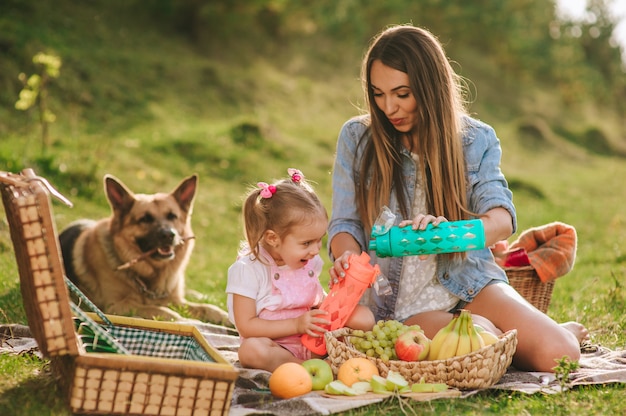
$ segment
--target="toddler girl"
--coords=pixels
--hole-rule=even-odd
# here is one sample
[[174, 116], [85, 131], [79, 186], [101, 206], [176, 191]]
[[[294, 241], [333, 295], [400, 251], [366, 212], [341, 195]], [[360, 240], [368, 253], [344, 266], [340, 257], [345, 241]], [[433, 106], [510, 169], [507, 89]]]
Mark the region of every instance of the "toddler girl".
[[[319, 281], [323, 261], [319, 254], [328, 224], [327, 212], [299, 169], [288, 169], [289, 177], [270, 185], [261, 181], [247, 195], [243, 208], [244, 233], [246, 240], [235, 263], [229, 268], [227, 288], [229, 317], [236, 327], [242, 339], [239, 351], [239, 361], [242, 366], [272, 371], [281, 364], [287, 362], [300, 362], [312, 358], [312, 353], [300, 342], [301, 335], [305, 333], [318, 337], [326, 330], [321, 326], [330, 324], [325, 312], [316, 308], [323, 300], [325, 293]], [[375, 323], [372, 312], [366, 307], [359, 305], [345, 325], [354, 329], [370, 330]]]

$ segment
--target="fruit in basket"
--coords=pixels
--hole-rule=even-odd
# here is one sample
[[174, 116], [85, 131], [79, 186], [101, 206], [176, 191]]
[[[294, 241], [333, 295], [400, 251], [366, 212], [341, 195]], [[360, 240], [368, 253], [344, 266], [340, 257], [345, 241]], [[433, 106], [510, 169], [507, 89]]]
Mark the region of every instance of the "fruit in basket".
[[430, 348], [430, 341], [421, 330], [413, 329], [409, 329], [397, 338], [394, 348], [398, 359], [405, 361], [418, 361], [425, 360], [428, 356]]
[[373, 375], [379, 375], [379, 371], [375, 364], [367, 358], [359, 357], [352, 357], [343, 362], [340, 366], [337, 373], [337, 380], [341, 381], [350, 388], [355, 383], [361, 381], [370, 381]]
[[434, 360], [438, 359], [440, 352], [444, 342], [449, 342], [448, 337], [452, 332], [456, 323], [456, 315], [445, 327], [441, 328], [431, 340], [429, 353], [428, 360]]
[[461, 312], [459, 319], [459, 338], [457, 347], [456, 351], [453, 356], [460, 356], [468, 354], [472, 352], [472, 339], [469, 332], [467, 316], [471, 316], [468, 311], [467, 313]]
[[323, 390], [327, 384], [333, 381], [334, 378], [331, 366], [327, 362], [322, 359], [314, 358], [315, 359], [310, 359], [303, 362], [302, 365], [308, 372], [312, 380], [312, 390]]
[[476, 351], [483, 348], [486, 344], [485, 345], [483, 338], [479, 334], [474, 324], [472, 319], [471, 314], [468, 313], [467, 323], [467, 329], [469, 333], [471, 340], [472, 347], [471, 352]]
[[485, 346], [495, 344], [499, 339], [496, 335], [492, 333], [477, 325], [475, 325], [475, 327], [476, 331], [483, 341]]
[[471, 313], [467, 310], [461, 310], [459, 314], [454, 316], [448, 325], [440, 330], [432, 339], [430, 347], [429, 360], [439, 360], [468, 354], [484, 347], [485, 343], [473, 324]]
[[306, 369], [300, 364], [292, 362], [283, 363], [273, 371], [269, 379], [269, 384], [270, 392], [276, 397], [284, 399], [295, 397], [311, 392], [313, 385], [311, 377]]
[[417, 325], [408, 326], [396, 320], [379, 320], [372, 329], [371, 331], [353, 331], [350, 337], [350, 342], [354, 348], [361, 352], [369, 357], [378, 358], [385, 362], [399, 359], [394, 348], [398, 337], [409, 330], [417, 330], [421, 331], [421, 328]]
[[459, 316], [456, 314], [447, 326], [439, 330], [433, 338], [431, 342], [429, 357], [429, 360], [436, 360], [449, 358], [455, 355], [458, 345], [460, 324]]

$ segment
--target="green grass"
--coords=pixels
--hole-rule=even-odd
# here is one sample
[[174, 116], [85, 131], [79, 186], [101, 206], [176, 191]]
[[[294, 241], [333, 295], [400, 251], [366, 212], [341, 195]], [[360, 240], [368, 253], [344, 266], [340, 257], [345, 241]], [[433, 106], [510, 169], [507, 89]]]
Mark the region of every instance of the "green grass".
[[[104, 173], [113, 173], [138, 193], [173, 189], [185, 176], [198, 172], [200, 179], [193, 220], [197, 244], [187, 274], [188, 287], [207, 295], [208, 301], [225, 308], [226, 273], [241, 240], [240, 199], [250, 184], [284, 176], [288, 167], [299, 167], [312, 182], [326, 205], [330, 209], [330, 179], [335, 141], [342, 122], [358, 112], [361, 95], [357, 66], [362, 51], [345, 44], [314, 39], [296, 46], [287, 44], [257, 53], [249, 44], [220, 55], [192, 46], [183, 38], [125, 15], [116, 20], [104, 10], [95, 21], [93, 9], [87, 4], [69, 5], [60, 1], [59, 10], [35, 10], [31, 32], [6, 32], [19, 39], [26, 55], [35, 53], [44, 40], [64, 58], [61, 76], [51, 91], [51, 105], [58, 118], [51, 130], [55, 145], [42, 157], [34, 113], [20, 113], [7, 106], [0, 108], [0, 169], [17, 172], [26, 166], [34, 168], [74, 202], [74, 208], [52, 203], [58, 229], [81, 217], [101, 218], [110, 214], [101, 183]], [[607, 140], [620, 150], [626, 145], [618, 116], [599, 108], [587, 113], [561, 107], [550, 94], [537, 88], [522, 92], [493, 82], [498, 70], [485, 61], [474, 61], [480, 54], [467, 51], [458, 59], [478, 92], [472, 111], [496, 128], [503, 145], [503, 169], [511, 183], [518, 212], [519, 231], [558, 220], [575, 226], [578, 233], [577, 261], [573, 270], [557, 281], [548, 314], [558, 321], [577, 320], [589, 327], [593, 341], [614, 349], [626, 346], [626, 293], [626, 212], [623, 207], [623, 180], [626, 170], [623, 158], [601, 155], [572, 144], [600, 124]], [[559, 395], [483, 392], [466, 399], [410, 404], [415, 414], [614, 414], [623, 412], [624, 384], [580, 387]], [[68, 415], [57, 386], [44, 361], [28, 356], [0, 356], [0, 407], [5, 415]], [[26, 323], [7, 223], [0, 216], [0, 322]], [[352, 415], [399, 414], [399, 403], [392, 401], [347, 412]], [[15, 87], [11, 85], [2, 102], [9, 102]], [[23, 69], [12, 61], [4, 68]], [[332, 57], [331, 50], [341, 51], [342, 57]]]

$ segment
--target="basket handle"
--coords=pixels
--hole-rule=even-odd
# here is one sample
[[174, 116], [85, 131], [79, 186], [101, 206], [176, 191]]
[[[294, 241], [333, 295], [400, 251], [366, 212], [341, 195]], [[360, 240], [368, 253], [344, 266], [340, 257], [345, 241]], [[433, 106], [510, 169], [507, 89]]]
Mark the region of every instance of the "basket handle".
[[44, 178], [35, 174], [33, 170], [29, 168], [22, 170], [22, 175], [18, 175], [3, 171], [0, 171], [0, 182], [17, 187], [22, 187], [33, 181], [39, 181], [46, 189], [49, 193], [68, 206], [73, 208], [73, 203], [58, 191]]
[[113, 326], [113, 324], [99, 308], [86, 296], [84, 294], [71, 280], [65, 276], [65, 282], [70, 291], [74, 294], [80, 299], [80, 303], [85, 303], [90, 310], [98, 315], [98, 316], [105, 324], [109, 326]]

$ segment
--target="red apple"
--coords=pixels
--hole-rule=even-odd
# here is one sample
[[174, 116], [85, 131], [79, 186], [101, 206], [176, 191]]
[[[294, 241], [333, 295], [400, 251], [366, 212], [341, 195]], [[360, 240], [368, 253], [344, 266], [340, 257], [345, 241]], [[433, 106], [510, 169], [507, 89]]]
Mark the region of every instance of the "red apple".
[[420, 330], [414, 329], [410, 329], [398, 337], [395, 344], [395, 348], [396, 354], [400, 360], [407, 361], [418, 361], [427, 359], [430, 347], [430, 339]]

